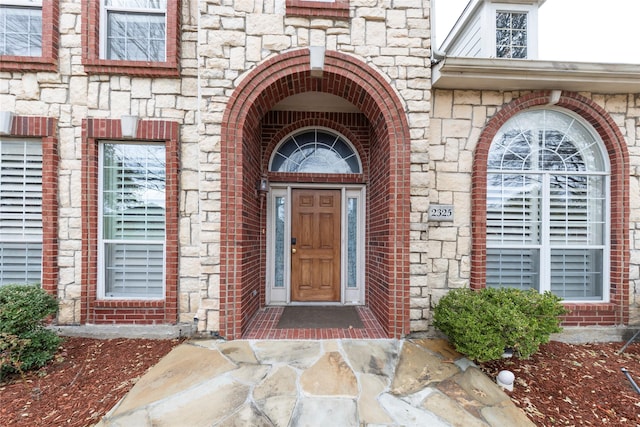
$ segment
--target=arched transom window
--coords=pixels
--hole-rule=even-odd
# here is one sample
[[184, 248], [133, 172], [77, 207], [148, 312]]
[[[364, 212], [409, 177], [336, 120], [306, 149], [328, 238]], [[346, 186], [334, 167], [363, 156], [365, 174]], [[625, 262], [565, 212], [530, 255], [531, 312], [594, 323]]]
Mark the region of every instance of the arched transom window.
[[569, 114], [554, 110], [533, 110], [517, 114], [505, 123], [493, 139], [488, 156], [487, 181], [487, 286], [501, 286], [552, 292], [566, 300], [593, 301], [608, 300], [608, 198], [609, 186], [608, 161], [599, 138], [579, 119]]
[[271, 160], [270, 171], [279, 172], [336, 173], [361, 173], [361, 165], [359, 157], [353, 147], [341, 136], [326, 130], [313, 128], [315, 129], [307, 129], [289, 136], [278, 147]]

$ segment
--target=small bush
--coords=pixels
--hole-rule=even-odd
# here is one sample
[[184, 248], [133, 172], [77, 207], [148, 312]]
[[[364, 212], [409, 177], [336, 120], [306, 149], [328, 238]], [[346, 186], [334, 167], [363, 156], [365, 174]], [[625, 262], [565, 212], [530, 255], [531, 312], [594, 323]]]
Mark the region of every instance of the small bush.
[[464, 289], [453, 290], [441, 299], [434, 309], [434, 325], [449, 337], [456, 350], [474, 360], [481, 362], [500, 359], [506, 349], [511, 349], [517, 357], [527, 358], [538, 350], [540, 345], [549, 341], [550, 333], [561, 332], [559, 316], [566, 314], [566, 310], [560, 302], [560, 298], [548, 292], [541, 294], [534, 290], [523, 291], [511, 288], [486, 288], [479, 291]]
[[47, 293], [37, 285], [8, 285], [0, 287], [0, 378], [4, 373], [21, 372], [43, 366], [53, 357], [61, 340], [54, 332], [43, 327], [46, 319], [57, 312], [58, 306], [56, 299]]

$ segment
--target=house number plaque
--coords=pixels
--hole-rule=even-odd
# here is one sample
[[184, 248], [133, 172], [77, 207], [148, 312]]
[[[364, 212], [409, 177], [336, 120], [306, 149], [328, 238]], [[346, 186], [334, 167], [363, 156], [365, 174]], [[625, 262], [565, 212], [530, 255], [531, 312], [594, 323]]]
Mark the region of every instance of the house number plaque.
[[428, 219], [434, 221], [453, 221], [453, 205], [431, 205], [429, 209]]

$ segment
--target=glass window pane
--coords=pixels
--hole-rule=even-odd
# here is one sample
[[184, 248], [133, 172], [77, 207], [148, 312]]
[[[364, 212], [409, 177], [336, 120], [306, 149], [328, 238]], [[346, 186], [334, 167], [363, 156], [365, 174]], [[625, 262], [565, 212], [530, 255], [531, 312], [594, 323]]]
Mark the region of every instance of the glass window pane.
[[135, 9], [135, 8], [152, 9], [165, 10], [167, 4], [166, 0], [105, 0], [105, 5], [109, 7]]
[[357, 154], [346, 141], [334, 134], [318, 130], [309, 130], [290, 137], [279, 146], [271, 162], [270, 170], [277, 172], [306, 172], [329, 173], [360, 173], [361, 170]]
[[41, 282], [42, 260], [42, 243], [36, 242], [32, 243], [24, 242], [14, 242], [0, 241], [0, 286], [12, 284], [37, 284]]
[[105, 243], [105, 296], [110, 297], [163, 297], [163, 289], [164, 244]]
[[39, 283], [41, 279], [42, 247], [42, 170], [43, 160], [41, 143], [32, 141], [0, 140], [0, 285], [15, 283]]
[[136, 144], [104, 144], [103, 179], [103, 235], [105, 239], [145, 239], [160, 240], [164, 239], [165, 209], [165, 166], [164, 146]]
[[535, 249], [487, 249], [487, 256], [486, 260], [487, 266], [487, 287], [510, 287], [524, 290], [533, 289], [539, 290], [539, 250]]
[[358, 248], [357, 246], [358, 242], [357, 227], [358, 209], [357, 198], [348, 198], [347, 203], [347, 288], [357, 288], [357, 256]]
[[565, 299], [574, 300], [595, 299], [600, 301], [603, 297], [603, 251], [600, 249], [555, 249], [551, 251], [551, 291], [555, 294]]
[[161, 62], [165, 60], [166, 32], [165, 15], [152, 14], [117, 12], [109, 12], [108, 17], [107, 42], [107, 59], [114, 59]]
[[541, 176], [534, 176], [503, 174], [488, 174], [489, 184], [487, 190], [487, 242], [504, 243], [539, 244], [542, 221], [540, 209], [541, 203]]
[[274, 287], [281, 288], [285, 286], [284, 277], [285, 235], [285, 197], [275, 197], [275, 240], [274, 263], [275, 278]]
[[33, 56], [42, 56], [42, 11], [41, 7], [17, 7], [0, 5], [0, 55]]
[[530, 280], [543, 281], [540, 271], [544, 273], [547, 288], [565, 299], [602, 299], [605, 280], [603, 271], [607, 224], [607, 182], [605, 157], [599, 141], [583, 124], [568, 114], [550, 110], [536, 110], [518, 114], [507, 121], [496, 135], [489, 150], [487, 181], [487, 268], [488, 286], [533, 287], [540, 289], [543, 284], [537, 283], [532, 286]]

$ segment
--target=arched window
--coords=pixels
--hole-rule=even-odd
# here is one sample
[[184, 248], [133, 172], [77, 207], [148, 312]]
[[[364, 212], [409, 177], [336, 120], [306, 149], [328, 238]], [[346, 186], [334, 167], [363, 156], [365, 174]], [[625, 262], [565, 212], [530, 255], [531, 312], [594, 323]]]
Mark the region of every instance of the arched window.
[[279, 146], [272, 157], [269, 170], [275, 172], [337, 173], [361, 173], [361, 164], [357, 153], [347, 141], [339, 135], [322, 129], [306, 129], [286, 138]]
[[517, 114], [507, 121], [495, 136], [489, 148], [487, 170], [487, 231], [486, 274], [487, 286], [499, 286], [536, 289], [541, 292], [550, 291], [568, 301], [602, 301], [608, 299], [608, 236], [609, 164], [600, 139], [583, 121], [567, 113], [554, 110], [532, 110]]

